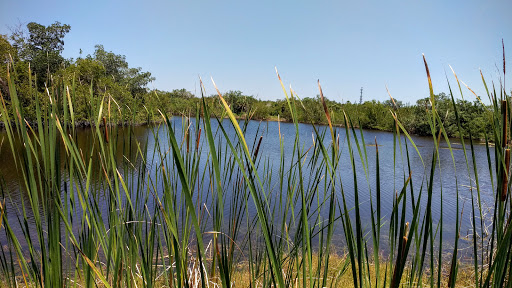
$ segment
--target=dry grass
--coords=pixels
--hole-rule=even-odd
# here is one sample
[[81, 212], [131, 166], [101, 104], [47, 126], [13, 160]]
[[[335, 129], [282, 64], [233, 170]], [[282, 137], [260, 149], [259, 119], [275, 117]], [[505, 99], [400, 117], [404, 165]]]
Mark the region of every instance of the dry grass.
[[[354, 285], [350, 267], [346, 253], [332, 253], [329, 257], [329, 267], [327, 275], [327, 287], [353, 287]], [[263, 284], [263, 275], [269, 272], [262, 270], [260, 279], [256, 281], [255, 285], [251, 286], [251, 275], [248, 261], [242, 261], [236, 265], [232, 271], [232, 279], [230, 287], [234, 288], [265, 287]], [[474, 271], [472, 266], [468, 263], [464, 263], [459, 266], [455, 287], [475, 287]], [[189, 283], [190, 287], [195, 288], [201, 287], [201, 274], [198, 261], [191, 259], [187, 269], [189, 277]], [[284, 279], [289, 278], [293, 279], [291, 287], [303, 287], [302, 275], [294, 266], [290, 275], [283, 274]], [[222, 287], [222, 283], [220, 277], [208, 275], [208, 287]], [[441, 283], [441, 287], [448, 286], [449, 268], [447, 264], [443, 269]], [[156, 282], [156, 287], [166, 287], [169, 283], [163, 277], [165, 272], [161, 271]], [[31, 283], [25, 284], [22, 275], [17, 278], [19, 288], [30, 287], [37, 287], [36, 283]], [[138, 288], [144, 285], [141, 274], [135, 273], [133, 282]], [[405, 268], [400, 287], [411, 287], [407, 282], [409, 269]], [[68, 278], [68, 286], [86, 287], [84, 281], [78, 281]], [[369, 263], [368, 265], [372, 280], [375, 276], [374, 263]], [[319, 258], [316, 252], [313, 256], [313, 264], [317, 268]], [[98, 278], [96, 281], [96, 287], [105, 287]], [[6, 282], [0, 278], [0, 287], [7, 287]], [[379, 280], [380, 284], [385, 282], [384, 274], [381, 274]], [[421, 285], [414, 285], [420, 287], [429, 285], [428, 281], [424, 280]], [[389, 264], [383, 259], [380, 264], [382, 266]], [[388, 276], [386, 287], [390, 284], [390, 277]], [[311, 283], [308, 281], [305, 285], [309, 287]], [[207, 262], [211, 262], [211, 259], [206, 258]], [[425, 275], [430, 274], [427, 270]], [[317, 283], [319, 279], [314, 278]], [[320, 269], [325, 269], [322, 265]], [[135, 267], [134, 271], [139, 270]]]

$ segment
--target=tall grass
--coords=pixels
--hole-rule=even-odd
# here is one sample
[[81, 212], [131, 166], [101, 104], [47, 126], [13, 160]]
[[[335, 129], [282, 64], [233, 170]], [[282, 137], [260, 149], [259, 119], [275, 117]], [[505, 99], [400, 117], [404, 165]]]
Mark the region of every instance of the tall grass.
[[[493, 129], [486, 140], [487, 155], [495, 199], [490, 231], [487, 236], [473, 142], [464, 138], [451, 87], [450, 91], [463, 149], [471, 195], [471, 206], [463, 212], [470, 215], [472, 228], [470, 263], [460, 262], [460, 232], [463, 210], [459, 202], [459, 189], [465, 180], [455, 177], [456, 203], [455, 235], [444, 236], [443, 201], [443, 179], [435, 177], [440, 171], [440, 143], [447, 143], [455, 170], [456, 159], [443, 124], [443, 115], [438, 115], [429, 70], [425, 61], [431, 104], [426, 110], [430, 124], [434, 146], [431, 161], [425, 163], [417, 147], [393, 110], [389, 112], [395, 120], [393, 158], [395, 190], [392, 207], [382, 207], [381, 183], [391, 180], [380, 178], [379, 146], [375, 138], [375, 158], [371, 160], [363, 131], [354, 128], [354, 120], [344, 114], [344, 128], [334, 127], [319, 83], [319, 92], [329, 128], [312, 125], [314, 132], [312, 146], [305, 146], [297, 119], [297, 108], [304, 105], [295, 91], [286, 88], [277, 74], [293, 119], [295, 139], [284, 139], [279, 128], [279, 159], [270, 159], [261, 148], [262, 137], [248, 138], [249, 121], [238, 121], [216, 86], [218, 99], [225, 109], [224, 115], [211, 115], [207, 101], [204, 97], [193, 118], [184, 117], [179, 126], [163, 111], [147, 111], [161, 114], [162, 124], [150, 127], [155, 146], [135, 140], [131, 125], [128, 139], [122, 138], [114, 122], [121, 112], [116, 110], [115, 95], [88, 96], [95, 130], [85, 147], [78, 146], [73, 113], [74, 83], [56, 82], [47, 91], [48, 100], [40, 101], [33, 86], [38, 121], [34, 128], [25, 121], [13, 78], [9, 75], [10, 102], [2, 96], [0, 112], [6, 130], [7, 144], [15, 160], [15, 168], [21, 176], [19, 188], [28, 200], [12, 199], [7, 186], [1, 184], [0, 226], [6, 242], [0, 245], [0, 281], [5, 286], [52, 287], [330, 287], [349, 285], [356, 287], [443, 286], [454, 287], [461, 282], [459, 274], [472, 274], [471, 285], [482, 287], [502, 287], [511, 285], [511, 211], [509, 170], [510, 100], [503, 87], [489, 89], [482, 75], [482, 80], [493, 108]], [[349, 155], [351, 170], [341, 169], [341, 153]], [[424, 167], [410, 167], [413, 154], [421, 159]], [[447, 255], [442, 247], [451, 236], [453, 250]], [[362, 210], [363, 195], [369, 195], [370, 211]], [[422, 179], [411, 177], [413, 169], [423, 169]], [[440, 199], [440, 217], [434, 214], [432, 206]], [[343, 185], [347, 174], [353, 179], [353, 185]], [[454, 72], [458, 90], [462, 96], [463, 90]], [[285, 141], [291, 141], [291, 151], [285, 151]], [[364, 223], [362, 215], [370, 215], [371, 223]], [[441, 193], [434, 195], [436, 180]], [[383, 209], [392, 211], [384, 216]], [[201, 93], [206, 94], [201, 81]]]

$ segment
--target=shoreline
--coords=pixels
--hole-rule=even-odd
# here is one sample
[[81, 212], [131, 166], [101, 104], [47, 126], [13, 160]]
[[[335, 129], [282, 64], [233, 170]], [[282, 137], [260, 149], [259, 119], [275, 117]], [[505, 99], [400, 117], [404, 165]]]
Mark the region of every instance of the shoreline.
[[[156, 120], [148, 122], [128, 122], [108, 123], [109, 127], [124, 127], [135, 126], [133, 127], [156, 125], [164, 123], [164, 120]], [[83, 129], [94, 128], [98, 125], [96, 125], [88, 121], [79, 121], [75, 123], [75, 128]], [[248, 121], [262, 121], [271, 122], [294, 123], [293, 121], [289, 121], [285, 118], [278, 119], [274, 117], [267, 119], [262, 119], [252, 118]], [[358, 125], [353, 128], [366, 130], [371, 131], [376, 131], [392, 133], [393, 131], [388, 130], [384, 129], [368, 128], [360, 128]], [[319, 123], [311, 124], [313, 123], [303, 122], [300, 121], [297, 123], [309, 125], [326, 126], [328, 127], [328, 123]], [[31, 121], [26, 121], [30, 127], [35, 131], [37, 131], [37, 122]], [[433, 135], [429, 134], [424, 135], [415, 133], [407, 132], [410, 136], [425, 137], [430, 137]], [[0, 121], [0, 132], [6, 131], [4, 122]], [[478, 142], [480, 142], [476, 144], [485, 143], [485, 139], [477, 138], [473, 138], [473, 140]], [[345, 128], [346, 126], [339, 124], [333, 124], [333, 127], [341, 128]], [[173, 114], [170, 118], [177, 117], [187, 117], [183, 115], [177, 114]], [[236, 116], [235, 119], [239, 120], [246, 120], [246, 117]], [[457, 136], [447, 135], [451, 139], [461, 139]], [[101, 127], [104, 127], [104, 125], [101, 121], [98, 126]], [[489, 145], [494, 145], [494, 142], [489, 140]], [[226, 115], [223, 119], [230, 119]], [[210, 119], [215, 119], [218, 117], [210, 117]], [[11, 126], [14, 126], [14, 123], [11, 123]], [[464, 138], [465, 140], [469, 140], [469, 138]], [[194, 117], [188, 117], [190, 118], [196, 118]]]

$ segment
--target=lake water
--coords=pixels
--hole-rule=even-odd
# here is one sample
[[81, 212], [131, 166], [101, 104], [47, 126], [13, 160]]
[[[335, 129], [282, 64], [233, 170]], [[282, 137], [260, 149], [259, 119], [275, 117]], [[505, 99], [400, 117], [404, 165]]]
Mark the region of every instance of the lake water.
[[[454, 162], [446, 142], [442, 141], [440, 145], [439, 157], [434, 178], [432, 210], [435, 226], [441, 215], [441, 204], [443, 211], [443, 239], [449, 243], [453, 243], [455, 232], [456, 202], [456, 190], [459, 189], [460, 212], [462, 205], [466, 207], [462, 220], [461, 237], [471, 232], [470, 212], [471, 202], [471, 193], [470, 188], [475, 186], [469, 141], [465, 141], [469, 159], [469, 174], [460, 139], [451, 139]], [[389, 132], [363, 130], [362, 133], [367, 144], [365, 148], [368, 161], [368, 177], [366, 177], [359, 154], [354, 150], [362, 221], [367, 228], [370, 223], [370, 189], [375, 200], [376, 140], [379, 146], [382, 214], [384, 221], [389, 221], [394, 197], [402, 189], [404, 180], [408, 176], [405, 153], [405, 145], [397, 146], [394, 154], [394, 135]], [[277, 180], [280, 155], [279, 129], [283, 139], [285, 163], [291, 159], [295, 136], [294, 124], [288, 123], [249, 121], [246, 137], [248, 143], [251, 148], [260, 136], [263, 136], [259, 154], [263, 165], [273, 166], [271, 179], [266, 187], [273, 191], [273, 197], [277, 197], [278, 185]], [[28, 205], [24, 190], [20, 187], [21, 179], [18, 174], [14, 163], [6, 134], [4, 130], [0, 134], [0, 174], [2, 178], [2, 190], [8, 203], [7, 216], [14, 224], [16, 209], [22, 209], [20, 204], [23, 200]], [[163, 126], [137, 126], [129, 133], [129, 128], [118, 128], [117, 137], [118, 151], [125, 151], [133, 155], [137, 153], [135, 141], [148, 146], [148, 159], [152, 159], [155, 145], [155, 133], [159, 135], [162, 147], [166, 148], [167, 127]], [[423, 183], [423, 196], [426, 197], [426, 187], [434, 149], [433, 137], [423, 137], [411, 136], [418, 150], [419, 154], [412, 145], [408, 144], [412, 181], [416, 194]], [[341, 154], [340, 163], [337, 172], [341, 180], [349, 208], [354, 206], [354, 179], [347, 142], [345, 128], [336, 128], [339, 139]], [[482, 201], [485, 207], [492, 209], [494, 201], [486, 146], [481, 143], [475, 143], [474, 150]], [[300, 143], [305, 151], [313, 145], [314, 135], [313, 125], [299, 124]], [[79, 129], [77, 133], [77, 144], [85, 150], [90, 143], [92, 129]], [[181, 128], [183, 119], [174, 116], [172, 120], [177, 132], [177, 139], [182, 139]], [[208, 147], [204, 134], [201, 138], [202, 148], [202, 161], [207, 161]], [[490, 147], [491, 166], [494, 170], [494, 148]], [[150, 173], [158, 163], [151, 163], [146, 168]], [[116, 156], [121, 163], [125, 157], [119, 152]], [[304, 179], [308, 181], [316, 175], [304, 175]], [[412, 220], [411, 209], [408, 209], [407, 220]], [[252, 216], [256, 215], [254, 208], [250, 207], [249, 212]], [[227, 133], [234, 138], [234, 130], [230, 128]], [[13, 225], [14, 233], [21, 233], [20, 229]], [[225, 127], [231, 127], [229, 120], [224, 120]], [[213, 130], [217, 128], [216, 121], [212, 120]], [[327, 127], [319, 126], [320, 131], [326, 131]], [[327, 131], [325, 143], [331, 138]], [[327, 211], [322, 211], [323, 217], [327, 218]], [[402, 134], [402, 145], [407, 141]], [[124, 174], [137, 172], [125, 170]], [[457, 175], [458, 188], [454, 180]], [[337, 189], [338, 197], [342, 193]], [[207, 163], [200, 163], [202, 168]], [[4, 234], [0, 240], [5, 241]], [[441, 201], [441, 190], [444, 196]], [[358, 137], [360, 132], [356, 129]]]

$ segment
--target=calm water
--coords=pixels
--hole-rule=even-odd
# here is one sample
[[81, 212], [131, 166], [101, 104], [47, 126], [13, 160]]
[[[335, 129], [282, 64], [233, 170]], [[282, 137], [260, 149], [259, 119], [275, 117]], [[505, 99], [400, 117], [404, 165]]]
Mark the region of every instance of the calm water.
[[[402, 189], [404, 178], [409, 173], [402, 163], [407, 163], [404, 145], [394, 153], [394, 138], [392, 133], [362, 130], [367, 145], [361, 149], [366, 148], [368, 163], [368, 178], [366, 178], [357, 149], [355, 154], [360, 204], [364, 225], [370, 225], [369, 201], [370, 197], [369, 190], [375, 191], [376, 149], [374, 144], [375, 138], [379, 145], [382, 215], [385, 221], [389, 220], [394, 195]], [[468, 166], [472, 174], [468, 176], [468, 169], [460, 141], [452, 139], [454, 162], [445, 142], [441, 143], [440, 155], [434, 179], [433, 206], [433, 216], [435, 221], [439, 221], [441, 214], [441, 204], [443, 209], [444, 233], [443, 238], [452, 243], [455, 233], [456, 201], [456, 189], [455, 176], [458, 177], [460, 205], [466, 207], [462, 222], [461, 235], [466, 235], [470, 230], [471, 186], [475, 187], [472, 163]], [[259, 151], [263, 161], [273, 166], [269, 189], [279, 191], [277, 186], [279, 161], [280, 157], [278, 123], [250, 121], [246, 138], [251, 147], [259, 136], [264, 137]], [[24, 191], [18, 186], [23, 180], [18, 176], [6, 135], [4, 131], [0, 133], [0, 140], [3, 144], [0, 149], [0, 176], [2, 177], [4, 198], [12, 199], [13, 204], [8, 204], [8, 218], [14, 220], [16, 209], [21, 209], [21, 200], [28, 204]], [[426, 195], [426, 182], [432, 160], [433, 142], [431, 137], [421, 137], [413, 136], [412, 138], [417, 147], [419, 155], [412, 145], [408, 145], [414, 190], [418, 193], [422, 184]], [[136, 154], [135, 140], [148, 146], [148, 159], [153, 159], [152, 151], [156, 144], [154, 133], [165, 139], [167, 134], [166, 127], [134, 127], [130, 138], [127, 128], [118, 128], [118, 151], [129, 151], [132, 155]], [[341, 155], [340, 166], [338, 170], [347, 199], [349, 208], [354, 206], [354, 178], [344, 128], [336, 128], [340, 138]], [[485, 145], [480, 143], [474, 145], [479, 183], [484, 206], [492, 209], [493, 197], [492, 184], [490, 179], [488, 158]], [[288, 167], [295, 136], [295, 126], [290, 123], [281, 123], [280, 131], [284, 140], [284, 150], [286, 167]], [[314, 129], [311, 125], [299, 124], [300, 142], [306, 151], [313, 144]], [[77, 142], [84, 150], [85, 156], [93, 130], [84, 129], [77, 132]], [[181, 132], [182, 119], [174, 117], [173, 121], [177, 131], [177, 138], [182, 139]], [[203, 150], [202, 162], [207, 159], [207, 144], [203, 133], [201, 139]], [[494, 148], [490, 147], [491, 164], [494, 169]], [[116, 157], [120, 162], [125, 161], [123, 156], [120, 152]], [[150, 172], [157, 162], [145, 168]], [[228, 133], [234, 137], [234, 131], [228, 128]], [[471, 157], [469, 144], [467, 143], [468, 157]], [[412, 220], [412, 214], [407, 214], [408, 221]], [[252, 207], [248, 213], [256, 215]], [[213, 129], [217, 126], [216, 121], [212, 121]], [[225, 119], [225, 127], [231, 126]], [[13, 225], [16, 233], [22, 233]], [[1, 236], [0, 241], [5, 241], [5, 236]], [[321, 125], [320, 130], [327, 129]], [[329, 132], [325, 138], [330, 139]], [[441, 190], [444, 196], [441, 201]], [[132, 173], [126, 170], [124, 174]], [[307, 181], [310, 175], [305, 175]], [[401, 141], [405, 145], [405, 138]], [[168, 144], [162, 142], [163, 147]]]

